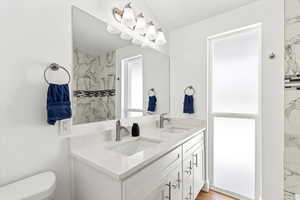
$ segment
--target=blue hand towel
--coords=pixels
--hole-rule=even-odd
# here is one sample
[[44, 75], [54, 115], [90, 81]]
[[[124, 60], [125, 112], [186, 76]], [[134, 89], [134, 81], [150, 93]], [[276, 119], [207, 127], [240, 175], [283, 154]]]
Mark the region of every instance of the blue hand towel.
[[67, 119], [72, 117], [71, 105], [70, 101], [70, 97], [68, 84], [59, 85], [57, 84], [49, 84], [47, 96], [47, 108], [48, 124], [53, 125], [55, 125], [56, 121], [61, 120]]
[[155, 112], [156, 108], [157, 100], [156, 96], [149, 96], [148, 107], [148, 111], [151, 112]]
[[184, 107], [183, 111], [184, 113], [193, 114], [194, 112], [194, 102], [193, 95], [185, 95], [184, 100]]

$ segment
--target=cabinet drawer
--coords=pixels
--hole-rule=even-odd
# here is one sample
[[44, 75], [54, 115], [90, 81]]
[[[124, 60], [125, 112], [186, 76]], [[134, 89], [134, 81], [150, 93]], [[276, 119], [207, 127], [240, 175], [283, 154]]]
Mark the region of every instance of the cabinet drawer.
[[182, 151], [181, 147], [179, 147], [174, 150], [170, 152], [151, 164], [135, 174], [130, 177], [123, 182], [123, 200], [141, 200], [146, 198], [149, 194], [149, 192], [154, 191], [157, 186], [162, 184], [170, 172], [177, 167], [181, 165], [182, 155], [181, 153]]
[[183, 144], [183, 158], [185, 159], [186, 156], [190, 154], [197, 149], [196, 146], [203, 145], [204, 145], [204, 135], [202, 131], [201, 133], [190, 140]]

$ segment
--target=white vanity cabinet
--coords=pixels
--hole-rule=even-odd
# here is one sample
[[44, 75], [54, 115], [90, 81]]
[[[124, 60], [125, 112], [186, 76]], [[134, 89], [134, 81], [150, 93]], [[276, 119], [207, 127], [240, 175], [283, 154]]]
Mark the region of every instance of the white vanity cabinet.
[[197, 196], [197, 195], [204, 185], [205, 179], [205, 165], [204, 167], [205, 159], [204, 161], [205, 156], [204, 145], [201, 145], [198, 150], [193, 153], [193, 160], [194, 158], [193, 165], [193, 180], [194, 192], [193, 196], [195, 200]]
[[194, 200], [204, 184], [204, 168], [205, 164], [204, 155], [204, 132], [199, 132], [193, 137], [192, 137], [149, 164], [147, 164], [143, 167], [122, 179], [118, 179], [106, 174], [93, 166], [87, 164], [79, 159], [73, 158], [73, 199], [76, 200]]
[[[178, 191], [175, 187], [177, 183], [178, 175], [181, 176], [181, 167], [182, 155], [181, 146], [175, 149], [135, 174], [124, 180], [122, 184], [123, 188], [123, 199], [126, 200], [173, 200], [173, 193]], [[182, 177], [179, 177], [180, 182], [181, 181]]]
[[191, 156], [187, 156], [185, 160], [183, 162], [183, 200], [193, 200], [193, 178], [194, 172], [193, 174], [192, 158]]
[[195, 137], [189, 141], [183, 144], [183, 183], [184, 187], [183, 192], [183, 200], [192, 200], [196, 199], [197, 196], [201, 190], [204, 185], [205, 175], [205, 164], [204, 135], [202, 134]]

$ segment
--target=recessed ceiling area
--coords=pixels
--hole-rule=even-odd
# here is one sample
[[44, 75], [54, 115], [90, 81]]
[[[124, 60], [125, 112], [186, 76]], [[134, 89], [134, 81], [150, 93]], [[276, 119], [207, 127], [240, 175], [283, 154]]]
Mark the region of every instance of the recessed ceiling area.
[[170, 31], [171, 30], [209, 18], [238, 8], [245, 5], [246, 5], [254, 2], [258, 0], [169, 0], [144, 0], [147, 5], [151, 10], [154, 16], [158, 19], [160, 23]]

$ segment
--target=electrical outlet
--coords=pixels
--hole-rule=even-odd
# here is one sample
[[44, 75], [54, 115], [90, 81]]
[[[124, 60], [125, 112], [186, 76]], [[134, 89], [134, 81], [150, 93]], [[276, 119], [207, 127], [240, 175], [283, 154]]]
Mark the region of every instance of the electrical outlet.
[[67, 120], [63, 120], [59, 121], [59, 135], [63, 136], [65, 135], [69, 135], [71, 132], [71, 120], [69, 119], [65, 119]]

